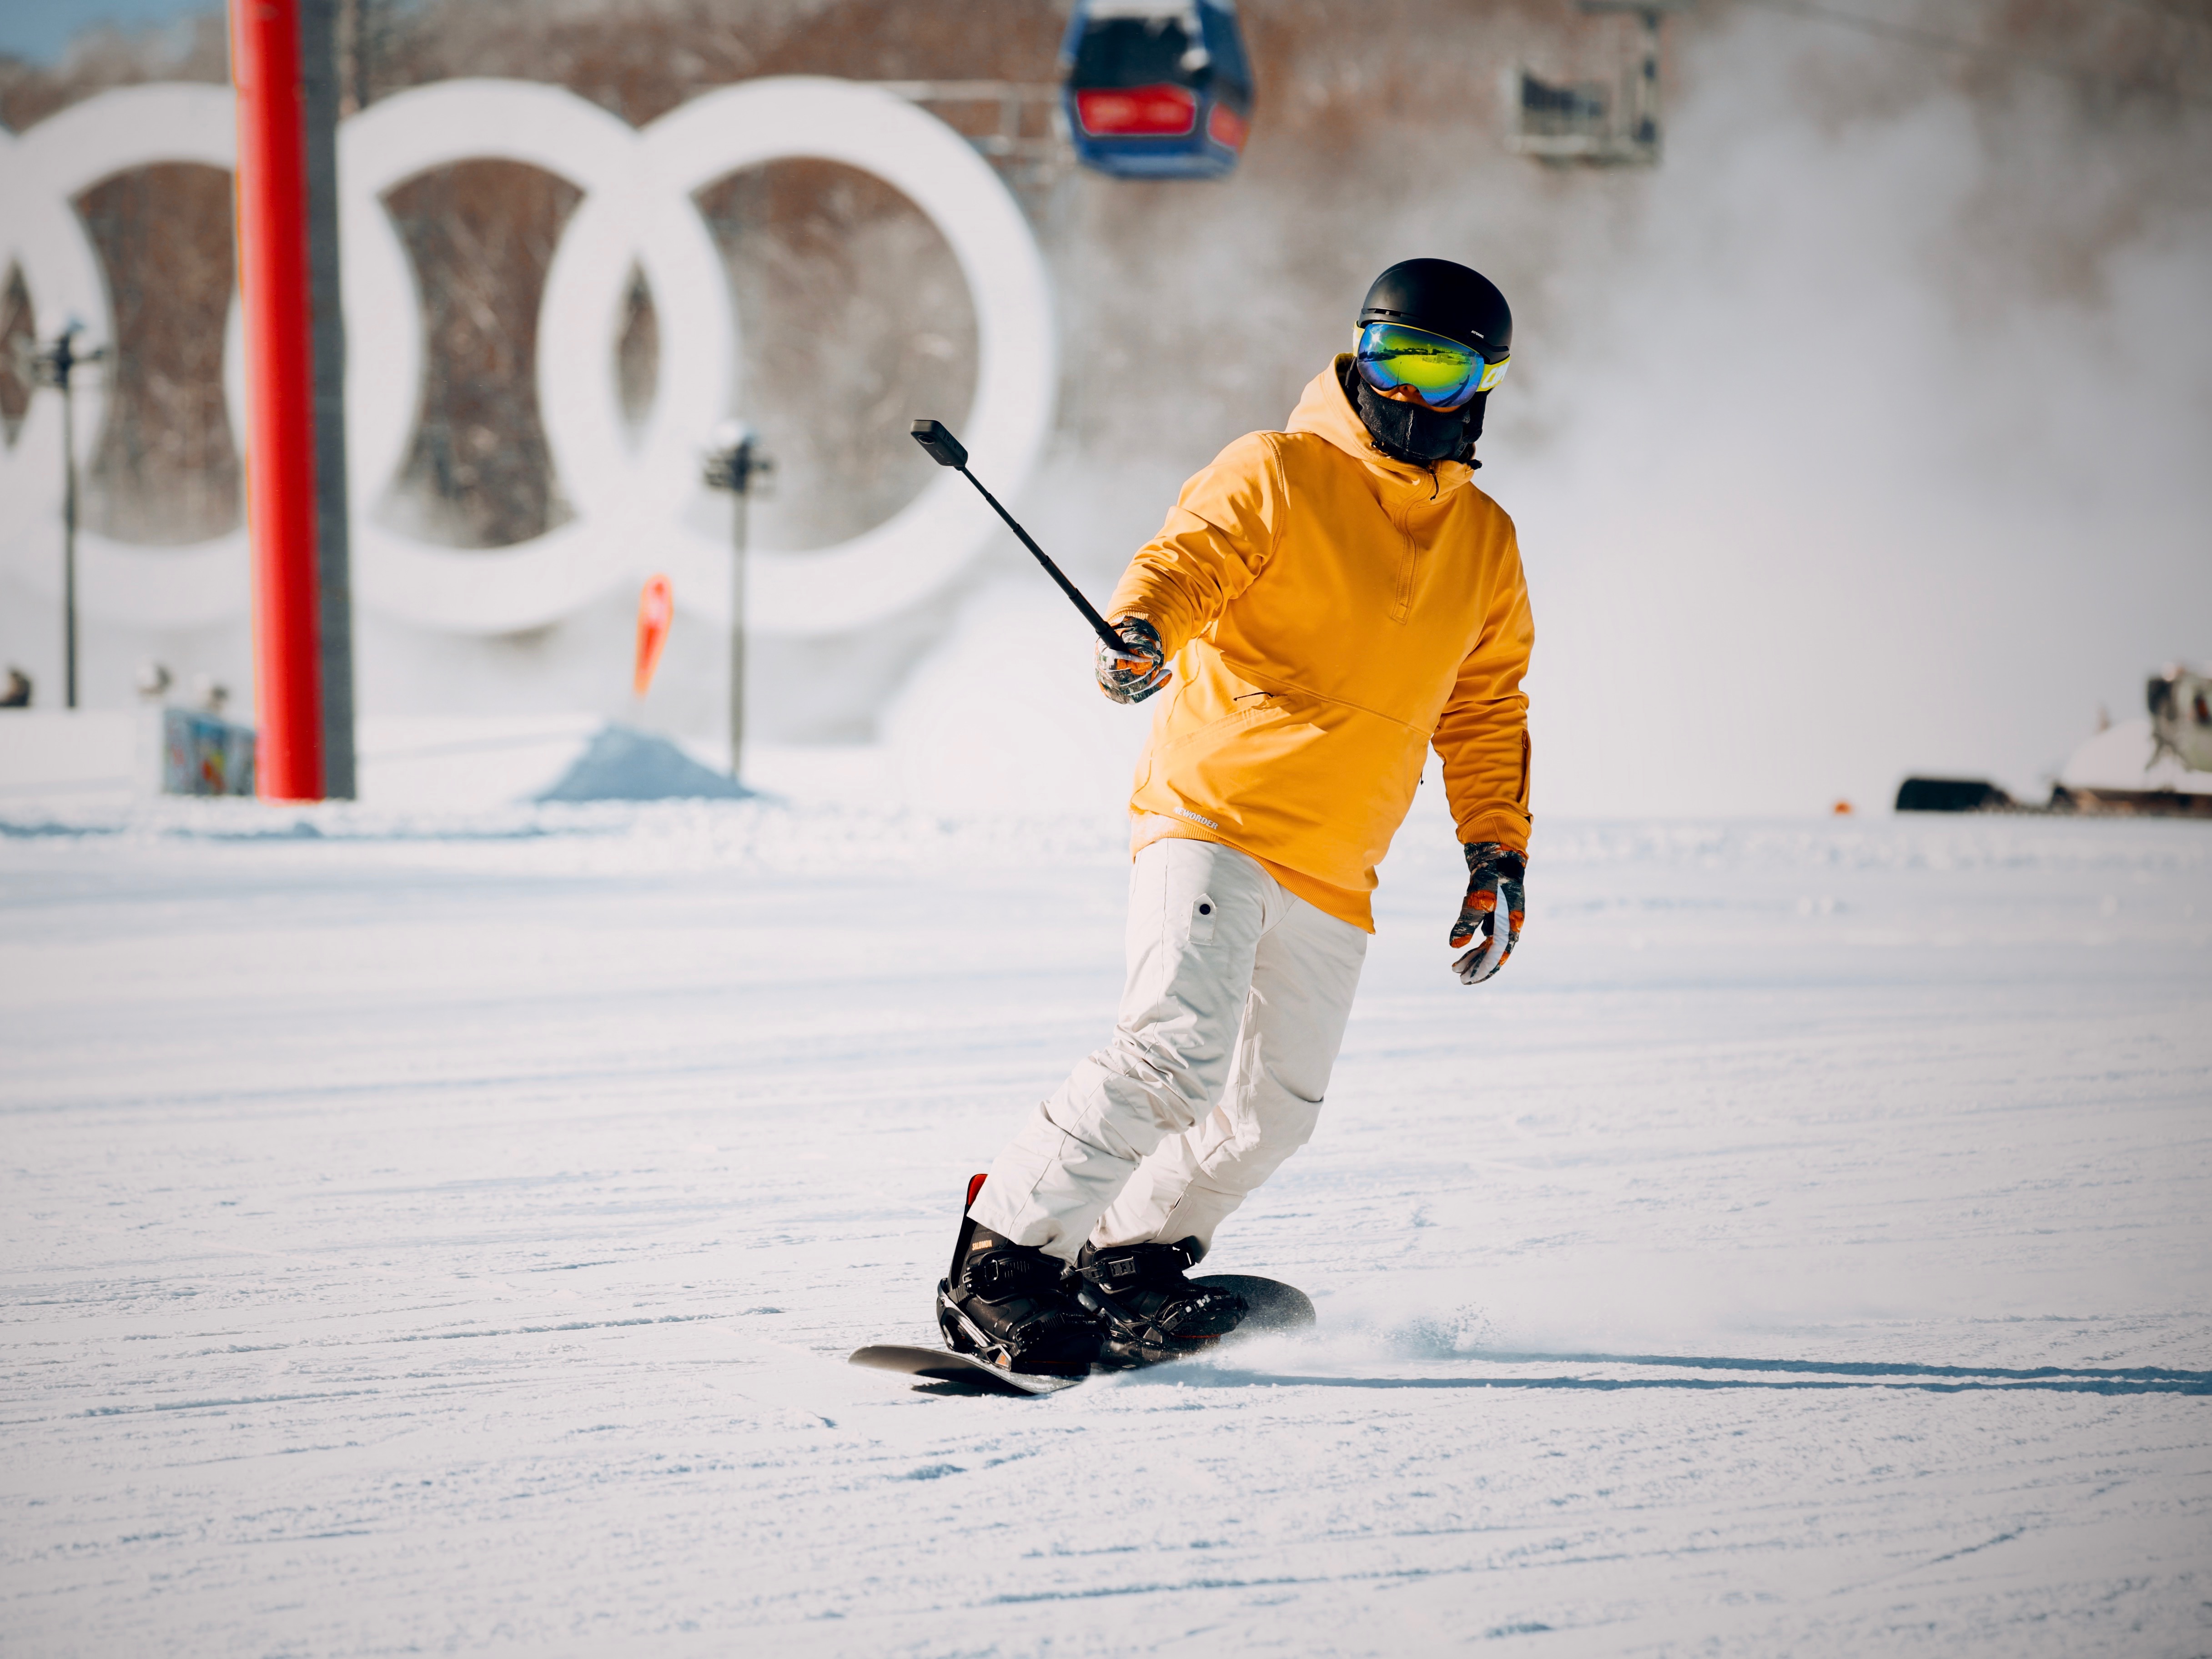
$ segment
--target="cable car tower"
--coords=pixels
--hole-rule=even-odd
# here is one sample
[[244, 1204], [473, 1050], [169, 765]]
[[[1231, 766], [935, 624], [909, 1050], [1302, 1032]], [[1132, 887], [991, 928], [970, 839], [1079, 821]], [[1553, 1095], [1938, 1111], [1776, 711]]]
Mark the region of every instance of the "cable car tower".
[[1656, 165], [1662, 150], [1660, 74], [1662, 25], [1666, 14], [1689, 10], [1695, 0], [1577, 0], [1577, 9], [1585, 15], [1632, 15], [1640, 23], [1639, 47], [1623, 67], [1615, 87], [1599, 82], [1549, 83], [1520, 64], [1506, 69], [1502, 95], [1508, 117], [1507, 149], [1554, 165]]

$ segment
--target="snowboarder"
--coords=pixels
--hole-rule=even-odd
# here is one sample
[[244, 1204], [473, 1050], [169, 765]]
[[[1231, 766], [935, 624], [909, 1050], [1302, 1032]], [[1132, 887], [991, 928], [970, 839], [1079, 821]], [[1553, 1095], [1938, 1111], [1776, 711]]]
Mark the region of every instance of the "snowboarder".
[[1487, 398], [1510, 362], [1511, 313], [1498, 288], [1468, 267], [1427, 258], [1392, 265], [1371, 285], [1358, 318], [1357, 347], [1313, 378], [1284, 431], [1248, 434], [1187, 483], [1158, 535], [1137, 553], [1106, 611], [1123, 648], [1099, 647], [1098, 679], [1109, 698], [1133, 703], [1173, 684], [1135, 775], [1127, 975], [1114, 1036], [1037, 1109], [970, 1195], [939, 1312], [949, 1345], [1023, 1372], [1080, 1374], [1094, 1364], [1139, 1364], [1200, 1349], [1236, 1327], [1244, 1302], [1186, 1279], [1223, 1220], [1313, 1133], [1373, 927], [1369, 895], [1434, 744], [1470, 878], [1450, 939], [1460, 979], [1480, 984], [1503, 967], [1521, 931], [1530, 787], [1524, 677], [1534, 631], [1513, 525], [1471, 480]]

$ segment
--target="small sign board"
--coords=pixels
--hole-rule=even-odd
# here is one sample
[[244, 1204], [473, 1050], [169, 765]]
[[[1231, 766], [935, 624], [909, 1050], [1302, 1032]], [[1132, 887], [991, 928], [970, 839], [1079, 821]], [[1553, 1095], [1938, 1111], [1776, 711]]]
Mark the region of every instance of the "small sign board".
[[210, 796], [254, 794], [256, 736], [254, 729], [233, 723], [210, 714], [174, 707], [160, 709], [160, 790], [166, 794]]

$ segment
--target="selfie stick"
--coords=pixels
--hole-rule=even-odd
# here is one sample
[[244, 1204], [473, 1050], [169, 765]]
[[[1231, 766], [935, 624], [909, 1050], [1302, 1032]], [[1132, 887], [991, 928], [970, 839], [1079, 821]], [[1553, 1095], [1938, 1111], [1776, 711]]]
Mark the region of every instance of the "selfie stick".
[[1084, 616], [1103, 642], [1118, 654], [1127, 654], [1128, 647], [1018, 523], [968, 469], [968, 453], [951, 431], [934, 419], [917, 419], [912, 424], [911, 435], [938, 464], [957, 470], [966, 477]]

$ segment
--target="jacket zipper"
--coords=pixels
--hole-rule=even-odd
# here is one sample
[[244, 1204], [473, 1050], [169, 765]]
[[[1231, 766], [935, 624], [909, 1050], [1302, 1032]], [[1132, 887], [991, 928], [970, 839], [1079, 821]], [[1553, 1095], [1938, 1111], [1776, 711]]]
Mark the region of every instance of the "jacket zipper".
[[1401, 534], [1403, 549], [1390, 620], [1403, 626], [1409, 619], [1417, 554], [1416, 544], [1410, 530], [1410, 507], [1403, 521], [1393, 516], [1392, 521]]

